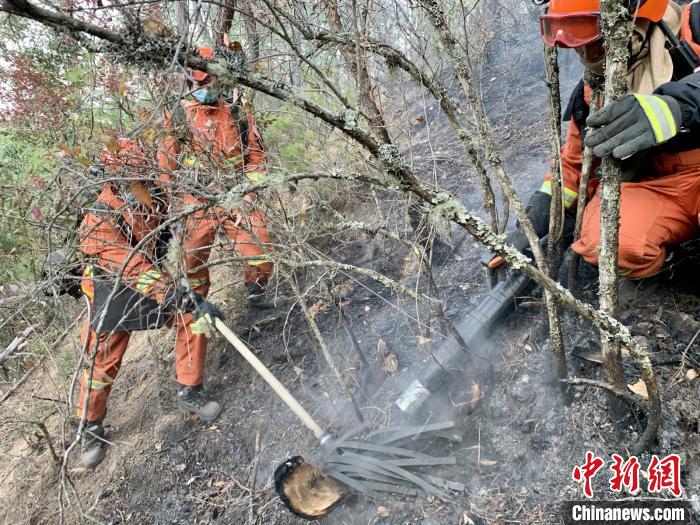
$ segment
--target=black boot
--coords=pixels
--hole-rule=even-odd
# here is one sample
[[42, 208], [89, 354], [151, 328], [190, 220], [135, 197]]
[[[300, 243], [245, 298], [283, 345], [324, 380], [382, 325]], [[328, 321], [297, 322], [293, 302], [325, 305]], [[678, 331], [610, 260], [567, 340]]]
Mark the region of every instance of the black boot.
[[101, 421], [95, 422], [87, 422], [84, 431], [82, 442], [81, 462], [85, 468], [93, 469], [103, 461], [105, 454], [105, 441], [103, 440], [105, 432]]
[[190, 386], [180, 385], [178, 389], [178, 409], [185, 414], [196, 414], [204, 420], [211, 421], [217, 418], [222, 409], [221, 405], [217, 402], [210, 399], [206, 396], [202, 390], [202, 385], [194, 386]]
[[265, 293], [267, 281], [258, 280], [254, 282], [245, 282], [246, 290], [248, 294], [248, 303], [250, 308], [259, 310], [264, 309], [269, 309], [275, 306], [267, 300]]

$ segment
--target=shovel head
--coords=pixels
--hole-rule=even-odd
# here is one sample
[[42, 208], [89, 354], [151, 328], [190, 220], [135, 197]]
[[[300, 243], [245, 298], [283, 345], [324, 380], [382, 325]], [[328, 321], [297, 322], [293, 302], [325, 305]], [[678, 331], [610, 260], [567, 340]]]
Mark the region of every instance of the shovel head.
[[296, 456], [289, 459], [277, 467], [274, 474], [276, 492], [286, 507], [295, 514], [306, 519], [318, 519], [328, 515], [332, 508], [345, 498], [346, 493], [339, 484], [329, 477], [319, 469], [308, 463], [300, 456]]

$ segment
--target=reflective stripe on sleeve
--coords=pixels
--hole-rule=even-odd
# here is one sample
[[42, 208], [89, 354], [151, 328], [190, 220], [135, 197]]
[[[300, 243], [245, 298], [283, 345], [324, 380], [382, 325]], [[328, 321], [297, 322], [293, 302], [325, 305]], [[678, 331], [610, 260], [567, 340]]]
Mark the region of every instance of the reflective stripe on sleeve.
[[[570, 208], [576, 201], [578, 196], [577, 192], [565, 186], [563, 195], [564, 203], [565, 208]], [[553, 183], [549, 180], [544, 180], [539, 190], [540, 192], [545, 193], [551, 196], [552, 194], [551, 188]]]
[[264, 259], [256, 259], [254, 260], [246, 260], [245, 263], [251, 266], [259, 266], [267, 263], [271, 261]]
[[139, 292], [143, 293], [147, 293], [154, 283], [158, 280], [162, 278], [162, 275], [158, 272], [154, 270], [148, 270], [140, 275], [138, 280], [136, 284], [136, 288]]
[[575, 203], [578, 197], [578, 193], [572, 190], [567, 187], [564, 187], [564, 202], [565, 208], [568, 208]]
[[663, 143], [677, 134], [676, 124], [671, 111], [668, 105], [661, 97], [652, 95], [646, 95], [635, 93], [634, 95], [641, 106], [652, 127], [657, 143]]

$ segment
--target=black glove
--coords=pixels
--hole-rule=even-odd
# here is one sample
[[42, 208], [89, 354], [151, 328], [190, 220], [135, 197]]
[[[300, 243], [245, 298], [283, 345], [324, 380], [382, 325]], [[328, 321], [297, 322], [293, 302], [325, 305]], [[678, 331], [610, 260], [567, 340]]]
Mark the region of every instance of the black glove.
[[211, 337], [213, 334], [214, 319], [217, 318], [223, 321], [225, 317], [218, 307], [205, 299], [201, 294], [181, 286], [170, 290], [166, 296], [164, 303], [167, 307], [174, 307], [183, 312], [193, 314], [194, 320], [192, 324], [192, 333], [199, 334], [203, 333], [207, 337]]
[[673, 97], [662, 95], [629, 94], [607, 105], [600, 110], [593, 113], [585, 120], [590, 129], [585, 139], [585, 145], [593, 148], [593, 152], [596, 157], [602, 158], [612, 154], [615, 158], [622, 159], [669, 140], [677, 134], [682, 122], [680, 105]]
[[[531, 197], [527, 204], [526, 211], [529, 218], [533, 225], [535, 231], [540, 239], [548, 233], [549, 229], [550, 211], [551, 195], [548, 194], [541, 191], [536, 191]], [[519, 222], [516, 227], [520, 228]]]

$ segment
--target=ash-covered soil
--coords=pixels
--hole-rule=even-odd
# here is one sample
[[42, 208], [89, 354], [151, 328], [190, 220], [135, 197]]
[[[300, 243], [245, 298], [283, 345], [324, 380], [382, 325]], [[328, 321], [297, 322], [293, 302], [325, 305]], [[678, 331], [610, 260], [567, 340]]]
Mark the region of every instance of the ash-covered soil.
[[[214, 424], [181, 416], [176, 410], [171, 331], [135, 335], [112, 393], [106, 424], [111, 445], [104, 463], [95, 472], [82, 469], [74, 452], [66, 484], [65, 521], [123, 524], [305, 524], [280, 504], [272, 485], [274, 467], [297, 453], [312, 458], [320, 451], [315, 440], [223, 339], [211, 341], [207, 367], [207, 391], [224, 403], [226, 409]], [[609, 461], [611, 453], [625, 455], [644, 426], [643, 410], [630, 408], [624, 421], [612, 421], [603, 391], [573, 386], [563, 395], [552, 368], [540, 297], [533, 291], [490, 337], [472, 350], [492, 365], [453, 379], [442, 396], [434, 397], [419, 422], [454, 419], [462, 437], [458, 444], [438, 439], [425, 445], [430, 454], [456, 456], [458, 465], [431, 469], [429, 473], [464, 483], [467, 489], [446, 503], [427, 497], [410, 498], [351, 496], [321, 522], [329, 525], [560, 524], [559, 503], [582, 496], [570, 473], [589, 450]], [[367, 420], [379, 426], [394, 423], [391, 405], [411, 371], [430, 358], [430, 351], [448, 339], [438, 321], [410, 299], [394, 294], [366, 278], [339, 272], [332, 278], [352, 332], [369, 364], [362, 366], [338, 313], [324, 292], [313, 289], [308, 301], [328, 347]], [[621, 318], [650, 350], [665, 406], [660, 440], [649, 453], [681, 454], [684, 495], [700, 508], [699, 378], [689, 381], [688, 369], [700, 369], [698, 258], [689, 258], [672, 272], [626, 286]], [[56, 450], [72, 441], [74, 429], [60, 424], [65, 418], [66, 387], [80, 347], [77, 327], [19, 390], [1, 406], [0, 418], [14, 429], [0, 435], [0, 513], [5, 523], [58, 524], [60, 478], [42, 434], [31, 421], [44, 421]], [[289, 300], [290, 291], [282, 282], [278, 308], [250, 316], [241, 300], [242, 288], [233, 270], [215, 270], [213, 300], [222, 305], [232, 327], [321, 424], [336, 434], [358, 422], [333, 374], [329, 370], [298, 305]], [[527, 198], [547, 168], [546, 93], [540, 64], [530, 58], [541, 49], [535, 21], [526, 33], [536, 35], [524, 44], [506, 46], [499, 61], [485, 71], [483, 85], [490, 116], [508, 156], [505, 162], [522, 198]], [[421, 94], [407, 92], [405, 108], [395, 108], [395, 136], [410, 149], [412, 166], [452, 191], [472, 210], [481, 211], [478, 184], [437, 107], [420, 105]], [[479, 260], [483, 252], [463, 232], [452, 230], [453, 248], [437, 248], [432, 275], [447, 318], [458, 327], [487, 291]], [[337, 260], [380, 271], [415, 289], [418, 269], [405, 247], [377, 236], [370, 240], [358, 236], [333, 244], [324, 238], [317, 240], [324, 253]], [[600, 379], [598, 331], [565, 313], [566, 349], [571, 375]], [[595, 303], [595, 279], [589, 274], [581, 276], [578, 296]], [[564, 100], [580, 68], [564, 57]], [[370, 199], [352, 211], [357, 218], [368, 221], [377, 214]], [[594, 487], [598, 499], [608, 497], [607, 476], [600, 474]], [[379, 347], [396, 357], [396, 372], [391, 361], [375, 361]], [[635, 384], [639, 374], [625, 356], [628, 383]]]
[[[233, 350], [221, 340], [212, 342], [208, 368], [208, 390], [225, 403], [225, 411], [216, 423], [206, 423], [177, 414], [170, 356], [171, 334], [165, 331], [137, 337], [111, 397], [107, 426], [111, 445], [105, 462], [94, 472], [82, 470], [75, 454], [69, 473], [85, 512], [104, 523], [305, 523], [282, 507], [271, 486], [274, 467], [296, 453], [312, 458], [320, 450], [312, 437]], [[606, 395], [592, 388], [572, 387], [565, 399], [554, 377], [536, 291], [476, 350], [494, 365], [491, 377], [457, 377], [444, 396], [436, 397], [422, 416], [427, 420], [455, 419], [463, 438], [458, 444], [436, 439], [424, 449], [435, 455], [455, 455], [459, 465], [431, 469], [429, 473], [466, 484], [466, 490], [447, 504], [431, 498], [350, 497], [322, 522], [330, 524], [559, 523], [558, 506], [562, 501], [581, 497], [581, 487], [570, 479], [573, 467], [582, 463], [586, 450], [609, 460], [611, 453], [624, 455], [644, 426], [643, 411], [631, 408], [624, 422], [613, 422], [606, 408]], [[622, 319], [649, 350], [661, 385], [664, 403], [663, 426], [659, 443], [639, 460], [645, 466], [651, 455], [681, 454], [684, 496], [698, 503], [698, 463], [700, 459], [698, 379], [688, 381], [687, 370], [700, 367], [698, 282], [691, 279], [700, 261], [692, 257], [669, 273], [625, 287]], [[335, 359], [339, 362], [366, 418], [379, 424], [392, 424], [388, 386], [441, 343], [435, 319], [422, 318], [417, 324], [415, 305], [365, 280], [350, 280], [342, 291], [351, 328], [370, 365], [362, 367], [335, 310], [319, 313], [317, 320]], [[299, 308], [274, 310], [253, 322], [221, 290], [216, 297], [236, 319], [231, 322], [272, 370], [326, 428], [339, 433], [357, 421], [315, 347]], [[6, 523], [57, 523], [58, 476], [44, 442], [37, 437], [36, 443], [18, 442], [4, 452], [1, 502]], [[468, 240], [434, 273], [450, 319], [457, 324], [485, 291], [475, 251]], [[571, 374], [600, 379], [597, 333], [590, 325], [565, 314], [566, 344]], [[398, 357], [398, 368], [374, 395], [363, 396], [357, 388], [378, 377], [374, 361], [380, 340]], [[56, 373], [49, 368], [3, 411], [6, 418], [35, 395], [61, 398]], [[590, 273], [582, 275], [579, 296], [595, 302], [595, 284]], [[473, 381], [479, 385], [479, 400], [473, 410], [458, 395], [471, 390]], [[607, 475], [599, 475], [594, 486], [598, 498], [608, 498]], [[46, 422], [53, 438], [61, 435], [54, 415]], [[633, 384], [639, 376], [626, 356], [628, 383]], [[46, 393], [54, 378], [55, 392]], [[233, 276], [219, 275], [220, 283]]]

